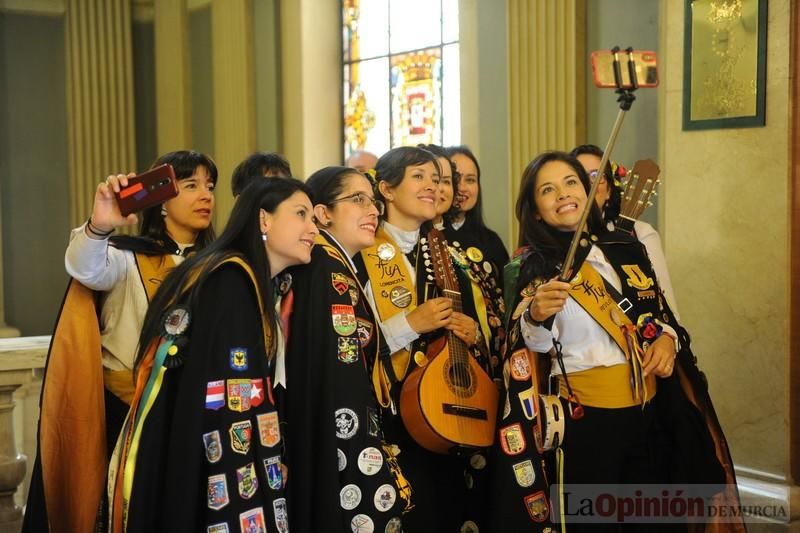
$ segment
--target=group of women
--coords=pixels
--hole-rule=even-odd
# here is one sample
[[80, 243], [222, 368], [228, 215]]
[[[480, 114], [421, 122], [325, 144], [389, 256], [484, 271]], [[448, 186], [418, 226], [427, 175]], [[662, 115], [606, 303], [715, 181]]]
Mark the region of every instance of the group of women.
[[[216, 240], [211, 225], [217, 171], [211, 158], [194, 152], [173, 152], [155, 162], [173, 164], [180, 188], [178, 196], [143, 213], [140, 237], [109, 237], [115, 229], [137, 223], [136, 215], [122, 216], [114, 199], [131, 175], [111, 176], [98, 186], [93, 213], [86, 224], [73, 231], [65, 259], [72, 281], [54, 334], [43, 392], [39, 448], [26, 517], [27, 531], [60, 530], [258, 532], [272, 531], [453, 532], [558, 530], [561, 521], [551, 513], [551, 484], [562, 483], [665, 483], [678, 471], [694, 481], [726, 483], [730, 462], [685, 333], [677, 322], [671, 289], [662, 291], [666, 265], [650, 266], [651, 248], [613, 228], [614, 177], [610, 171], [585, 170], [573, 155], [553, 151], [535, 158], [525, 171], [517, 204], [521, 249], [510, 262], [500, 238], [482, 222], [479, 162], [468, 148], [428, 146], [394, 148], [379, 158], [373, 173], [333, 166], [315, 172], [304, 182], [283, 176], [255, 179], [240, 191], [227, 225]], [[558, 280], [558, 269], [588, 198], [590, 175], [606, 186], [598, 196], [571, 281]], [[549, 449], [535, 431], [544, 418], [548, 381], [562, 392], [555, 400], [566, 414], [566, 438]], [[438, 409], [463, 429], [478, 421], [489, 428], [489, 440], [477, 446], [440, 435], [423, 424]], [[590, 283], [605, 297], [620, 291], [633, 305], [614, 323], [577, 294]], [[457, 403], [436, 404], [430, 416], [422, 381], [453, 390]], [[687, 429], [686, 416], [697, 440], [676, 442], [673, 425]], [[467, 405], [481, 383], [489, 383], [485, 404]], [[64, 456], [78, 466], [63, 467]]]

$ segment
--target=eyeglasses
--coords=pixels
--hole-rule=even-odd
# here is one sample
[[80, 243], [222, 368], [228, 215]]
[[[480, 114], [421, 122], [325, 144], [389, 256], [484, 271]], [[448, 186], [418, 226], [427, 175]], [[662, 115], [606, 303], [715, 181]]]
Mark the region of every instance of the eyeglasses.
[[377, 210], [379, 216], [384, 214], [385, 210], [385, 206], [383, 201], [368, 196], [362, 192], [358, 192], [351, 195], [335, 199], [328, 204], [332, 205], [339, 202], [346, 201], [350, 202], [361, 207], [364, 211], [368, 211], [371, 206], [374, 206]]
[[[596, 180], [598, 175], [598, 171], [594, 169], [594, 171], [589, 172], [588, 177], [589, 175], [589, 178], [592, 183]], [[600, 184], [606, 184], [607, 180], [604, 174], [600, 177]]]

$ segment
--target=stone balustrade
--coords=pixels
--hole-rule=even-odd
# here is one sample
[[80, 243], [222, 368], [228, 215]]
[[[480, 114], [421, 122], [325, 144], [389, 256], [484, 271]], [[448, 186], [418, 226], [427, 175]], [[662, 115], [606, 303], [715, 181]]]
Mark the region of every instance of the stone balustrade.
[[23, 507], [27, 493], [36, 447], [38, 407], [43, 372], [50, 336], [0, 339], [0, 533], [17, 533], [21, 527]]

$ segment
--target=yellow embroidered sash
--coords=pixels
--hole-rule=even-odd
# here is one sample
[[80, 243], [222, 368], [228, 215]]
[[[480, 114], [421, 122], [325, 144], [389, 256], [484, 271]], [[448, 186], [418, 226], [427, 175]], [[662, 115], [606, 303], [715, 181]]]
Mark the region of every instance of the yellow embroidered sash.
[[[414, 279], [406, 266], [402, 252], [382, 226], [377, 231], [375, 244], [361, 252], [372, 287], [372, 293], [379, 320], [384, 322], [398, 313], [415, 309], [417, 304], [417, 293]], [[379, 356], [373, 369], [373, 383], [379, 403], [384, 407], [388, 407], [390, 403], [390, 382]], [[404, 348], [391, 355], [392, 366], [397, 380], [402, 381], [407, 373], [410, 362], [410, 353]]]
[[[638, 343], [635, 328], [627, 316], [618, 308], [617, 304], [607, 291], [601, 275], [590, 265], [588, 261], [584, 261], [578, 273], [570, 282], [571, 287], [569, 294], [610, 336], [621, 349], [629, 363], [629, 371], [632, 375], [633, 396], [639, 399], [638, 403], [645, 404], [655, 395], [656, 381], [652, 374], [646, 378], [642, 378], [642, 360], [644, 353]], [[592, 387], [584, 391], [587, 396], [587, 405], [592, 405]], [[596, 380], [589, 379], [580, 381], [587, 384], [595, 383]]]

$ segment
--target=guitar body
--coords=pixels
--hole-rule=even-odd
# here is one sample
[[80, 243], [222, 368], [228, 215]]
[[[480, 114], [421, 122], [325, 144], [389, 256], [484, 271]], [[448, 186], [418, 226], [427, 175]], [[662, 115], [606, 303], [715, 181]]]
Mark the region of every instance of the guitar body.
[[472, 356], [462, 360], [450, 357], [448, 343], [440, 353], [434, 357], [424, 366], [417, 368], [406, 377], [400, 394], [400, 414], [406, 428], [414, 440], [429, 451], [445, 454], [457, 446], [480, 448], [491, 446], [494, 439], [498, 400], [498, 391], [496, 385]]

